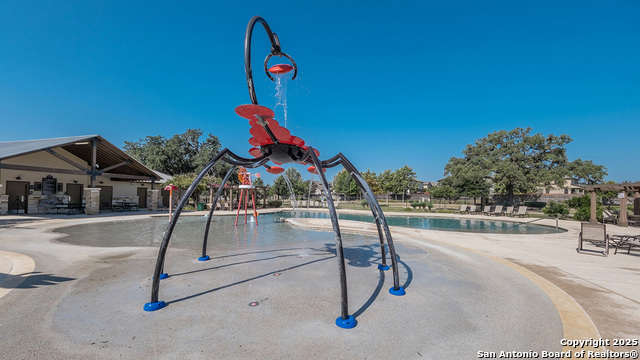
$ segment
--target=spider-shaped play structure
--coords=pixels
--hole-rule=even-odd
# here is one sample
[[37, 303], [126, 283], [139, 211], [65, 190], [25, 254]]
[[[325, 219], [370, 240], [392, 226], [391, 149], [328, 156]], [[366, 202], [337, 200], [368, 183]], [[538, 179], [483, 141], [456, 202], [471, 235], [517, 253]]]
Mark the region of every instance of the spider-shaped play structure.
[[[318, 160], [319, 152], [306, 144], [302, 139], [293, 136], [275, 120], [273, 111], [258, 104], [254, 88], [251, 66], [251, 41], [253, 29], [256, 23], [261, 23], [264, 27], [271, 43], [271, 52], [265, 59], [264, 66], [267, 76], [273, 81], [272, 73], [284, 73], [294, 70], [292, 80], [297, 76], [297, 65], [290, 56], [282, 52], [279, 39], [263, 18], [256, 16], [251, 19], [246, 30], [245, 45], [245, 69], [251, 104], [237, 106], [236, 114], [249, 120], [251, 137], [248, 142], [253, 146], [249, 152], [254, 158], [246, 158], [237, 155], [225, 148], [207, 164], [182, 196], [173, 216], [170, 220], [160, 248], [154, 273], [151, 298], [151, 302], [145, 304], [144, 309], [148, 311], [158, 310], [165, 306], [165, 301], [159, 301], [159, 292], [160, 280], [169, 276], [164, 271], [165, 256], [173, 231], [183, 209], [198, 184], [217, 162], [222, 161], [232, 165], [221, 183], [215, 196], [208, 216], [204, 235], [201, 261], [209, 260], [207, 253], [207, 242], [211, 219], [218, 200], [227, 181], [238, 166], [249, 168], [265, 167], [269, 173], [280, 174], [284, 169], [278, 165], [286, 163], [297, 163], [311, 166], [307, 169], [314, 174], [319, 174], [331, 219], [335, 240], [341, 288], [341, 314], [336, 320], [336, 324], [343, 328], [354, 328], [357, 323], [355, 319], [348, 311], [347, 282], [341, 235], [336, 212], [328, 182], [324, 174], [325, 169], [341, 165], [349, 172], [363, 193], [369, 205], [376, 223], [380, 242], [381, 262], [377, 267], [381, 270], [388, 270], [385, 251], [385, 240], [389, 250], [393, 275], [393, 287], [388, 291], [394, 295], [404, 295], [405, 291], [399, 284], [397, 259], [391, 235], [384, 215], [373, 193], [354, 165], [341, 152], [326, 160]], [[276, 65], [267, 70], [267, 62], [273, 56], [284, 57], [290, 60], [292, 65]], [[268, 165], [270, 161], [277, 165]]]

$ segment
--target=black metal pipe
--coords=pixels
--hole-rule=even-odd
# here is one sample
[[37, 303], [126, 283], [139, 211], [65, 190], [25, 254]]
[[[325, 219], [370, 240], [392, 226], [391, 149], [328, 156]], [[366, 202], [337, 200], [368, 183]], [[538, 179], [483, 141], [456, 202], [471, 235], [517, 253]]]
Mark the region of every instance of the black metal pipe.
[[194, 180], [183, 195], [170, 220], [161, 245], [159, 251], [154, 272], [152, 283], [152, 287], [151, 302], [154, 303], [158, 302], [158, 297], [160, 280], [160, 276], [164, 268], [165, 255], [167, 250], [172, 233], [183, 209], [188, 202], [191, 195], [198, 184], [209, 170], [230, 151], [225, 148], [220, 152], [208, 163]]
[[210, 210], [205, 228], [202, 251], [202, 256], [203, 258], [207, 256], [206, 252], [211, 220], [219, 198], [222, 192], [232, 173], [236, 170], [236, 166], [232, 166], [229, 170], [226, 175], [222, 181], [219, 188], [216, 193]]
[[344, 321], [349, 318], [348, 309], [348, 303], [347, 282], [345, 266], [344, 254], [336, 210], [334, 205], [329, 186], [323, 171], [321, 163], [314, 152], [312, 147], [308, 148], [312, 160], [317, 170], [325, 191], [325, 194], [335, 237], [336, 252], [340, 277], [341, 295], [341, 317]]
[[[365, 189], [364, 185], [358, 177], [356, 177], [354, 173], [350, 172], [351, 175], [354, 179], [367, 200], [369, 206], [371, 211], [376, 225], [379, 238], [381, 252], [382, 266], [386, 269], [386, 251], [384, 245], [384, 240], [383, 231], [380, 223], [380, 219], [373, 205], [373, 201], [375, 201]], [[362, 181], [364, 181], [363, 177]]]
[[[322, 165], [326, 168], [329, 164], [336, 162], [336, 160], [339, 160], [339, 155], [337, 155], [329, 159], [321, 161]], [[333, 166], [335, 166], [340, 163], [338, 162], [337, 164], [333, 164]]]
[[271, 30], [266, 21], [261, 16], [254, 16], [249, 22], [246, 30], [244, 51], [245, 71], [248, 88], [252, 104], [257, 105], [258, 103], [255, 91], [251, 66], [251, 42], [253, 29], [256, 23], [261, 23], [265, 29], [271, 43], [271, 54], [277, 55], [281, 52], [279, 40], [275, 34]]
[[353, 164], [340, 152], [339, 155], [343, 165], [347, 171], [351, 172], [354, 177], [358, 178], [366, 192], [369, 193], [371, 200], [371, 204], [376, 210], [378, 218], [381, 222], [387, 240], [392, 264], [394, 284], [394, 290], [398, 290], [400, 287], [397, 261], [397, 257], [391, 234], [385, 217], [373, 193], [368, 185], [361, 176], [360, 174]]

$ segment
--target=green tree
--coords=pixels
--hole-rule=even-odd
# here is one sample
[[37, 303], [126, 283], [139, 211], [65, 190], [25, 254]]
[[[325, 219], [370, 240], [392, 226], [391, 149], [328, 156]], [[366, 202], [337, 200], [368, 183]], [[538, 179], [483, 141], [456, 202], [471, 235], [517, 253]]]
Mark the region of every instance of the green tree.
[[344, 194], [350, 196], [355, 196], [359, 194], [360, 190], [355, 180], [351, 176], [347, 170], [343, 169], [334, 176], [333, 183], [333, 190], [338, 193]]
[[[569, 175], [565, 145], [569, 143], [572, 139], [567, 135], [554, 136], [554, 135], [531, 134], [532, 128], [517, 128], [510, 131], [501, 130], [490, 134], [465, 148], [462, 158], [451, 158], [445, 168], [445, 175], [449, 175], [455, 178], [463, 175], [464, 170], [473, 169], [474, 178], [481, 176], [485, 179], [490, 179], [496, 192], [506, 194], [509, 202], [513, 203], [514, 194], [534, 191], [541, 187], [562, 183], [565, 176]], [[467, 162], [466, 166], [462, 166], [462, 162]]]
[[[194, 173], [188, 174], [178, 174], [173, 176], [172, 180], [162, 185], [164, 187], [170, 183], [174, 185], [179, 188], [181, 194], [188, 189], [188, 188], [198, 175]], [[203, 179], [196, 187], [194, 191], [191, 196], [191, 198], [194, 202], [194, 205], [198, 200], [199, 196], [204, 193], [207, 189], [206, 184], [212, 181], [214, 179]]]
[[431, 196], [437, 199], [445, 199], [450, 201], [458, 197], [458, 195], [454, 187], [450, 185], [443, 184], [432, 187], [430, 190]]
[[569, 164], [568, 169], [572, 177], [577, 180], [583, 180], [586, 184], [591, 185], [599, 184], [603, 182], [604, 178], [607, 174], [606, 167], [599, 165], [594, 164], [592, 161], [584, 161], [579, 158]]
[[458, 176], [448, 176], [440, 182], [444, 185], [448, 185], [455, 189], [455, 193], [461, 196], [476, 198], [486, 198], [489, 196], [491, 186], [489, 181], [477, 167], [471, 166], [465, 162], [457, 159], [450, 163], [450, 173], [454, 173]]
[[[199, 173], [204, 167], [221, 149], [221, 145], [217, 137], [211, 134], [204, 140], [200, 142], [203, 132], [199, 129], [188, 129], [185, 133], [173, 135], [171, 138], [167, 139], [162, 136], [148, 136], [137, 141], [125, 141], [124, 151], [149, 168], [172, 175], [194, 173]], [[220, 162], [214, 168], [215, 176], [223, 177], [228, 170], [230, 166]]]
[[389, 194], [393, 191], [394, 187], [394, 185], [393, 172], [389, 169], [388, 169], [381, 173], [380, 174], [378, 178], [379, 178], [380, 187], [383, 192], [386, 193], [387, 205], [388, 207], [389, 203]]
[[[290, 166], [284, 173], [287, 177], [291, 183], [293, 189], [294, 195], [300, 195], [305, 194], [308, 190], [308, 184], [303, 181], [300, 173], [294, 168]], [[273, 186], [270, 189], [270, 194], [274, 195], [278, 195], [284, 198], [288, 198], [291, 196], [291, 192], [289, 188], [283, 175], [279, 175], [274, 182]]]
[[379, 179], [375, 172], [371, 172], [368, 168], [367, 171], [363, 173], [361, 173], [361, 175], [370, 188], [373, 193], [376, 194], [382, 194], [383, 192]]
[[391, 177], [393, 186], [392, 187], [392, 192], [396, 194], [403, 193], [403, 202], [404, 200], [404, 195], [407, 191], [412, 192], [417, 191], [418, 187], [418, 183], [415, 171], [407, 165], [405, 165], [401, 168], [396, 170]]

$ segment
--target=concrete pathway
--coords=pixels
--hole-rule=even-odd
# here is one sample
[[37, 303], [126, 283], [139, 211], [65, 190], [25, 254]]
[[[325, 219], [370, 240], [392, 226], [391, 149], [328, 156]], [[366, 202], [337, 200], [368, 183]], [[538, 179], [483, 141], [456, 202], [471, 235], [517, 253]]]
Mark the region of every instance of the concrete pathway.
[[[20, 270], [22, 284], [7, 286], [8, 274], [0, 282], [0, 290], [12, 290], [0, 299], [0, 321], [4, 333], [0, 340], [0, 359], [200, 358], [274, 358], [285, 359], [312, 358], [477, 358], [477, 351], [562, 351], [561, 338], [573, 340], [628, 338], [639, 338], [640, 292], [638, 272], [640, 256], [620, 254], [606, 258], [588, 253], [576, 254], [578, 222], [560, 222], [569, 232], [546, 235], [502, 235], [391, 228], [402, 263], [401, 280], [408, 288], [404, 298], [388, 295], [392, 274], [375, 270], [376, 240], [350, 242], [346, 247], [351, 311], [360, 323], [354, 330], [341, 330], [332, 323], [337, 315], [335, 257], [331, 254], [333, 237], [328, 231], [326, 243], [312, 244], [314, 250], [301, 256], [298, 249], [265, 249], [268, 251], [221, 254], [211, 262], [198, 263], [191, 251], [170, 249], [167, 264], [173, 276], [161, 283], [161, 298], [171, 304], [165, 309], [150, 314], [141, 310], [150, 293], [150, 279], [158, 249], [152, 248], [105, 248], [71, 245], [55, 241], [61, 234], [51, 233], [53, 229], [77, 224], [140, 218], [145, 213], [96, 216], [0, 217], [0, 275], [16, 271], [16, 258], [27, 254], [36, 267]], [[373, 225], [341, 220], [342, 232], [377, 234]], [[296, 225], [324, 230], [330, 229], [329, 220], [300, 219]], [[635, 234], [637, 229], [611, 227], [608, 232]], [[631, 346], [606, 349], [629, 350], [639, 348]], [[556, 225], [552, 220], [542, 220], [545, 225]], [[258, 301], [257, 308], [247, 305]]]

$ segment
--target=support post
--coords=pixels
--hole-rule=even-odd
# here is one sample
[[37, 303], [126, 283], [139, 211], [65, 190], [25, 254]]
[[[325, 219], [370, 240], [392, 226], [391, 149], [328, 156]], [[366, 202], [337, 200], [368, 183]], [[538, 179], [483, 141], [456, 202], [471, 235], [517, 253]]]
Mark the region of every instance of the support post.
[[97, 139], [93, 137], [92, 142], [92, 150], [91, 167], [91, 171], [90, 188], [95, 188], [96, 174], [97, 165], [96, 167], [97, 155]]
[[595, 190], [591, 190], [590, 195], [590, 218], [589, 222], [593, 223], [597, 223], [596, 204], [597, 199]]
[[618, 225], [619, 226], [627, 227], [628, 226], [627, 201], [626, 193], [623, 189], [622, 194], [623, 192], [624, 196], [620, 198], [620, 211]]
[[336, 210], [331, 195], [331, 191], [323, 171], [322, 165], [315, 154], [314, 149], [310, 147], [308, 149], [311, 158], [317, 170], [324, 189], [335, 238], [336, 252], [340, 277], [341, 295], [341, 316], [336, 319], [336, 325], [343, 328], [352, 328], [357, 325], [357, 321], [353, 316], [348, 314], [348, 304], [347, 281], [346, 275], [344, 255], [341, 236]]
[[215, 211], [216, 205], [220, 196], [224, 190], [224, 188], [229, 179], [231, 175], [235, 170], [235, 166], [232, 166], [227, 173], [220, 185], [218, 189], [214, 198], [211, 203], [211, 208], [208, 215], [207, 222], [205, 228], [202, 251], [202, 256], [197, 260], [202, 261], [210, 260], [210, 258], [207, 254], [206, 248], [207, 250], [208, 237], [210, 229], [210, 225], [214, 211]]

